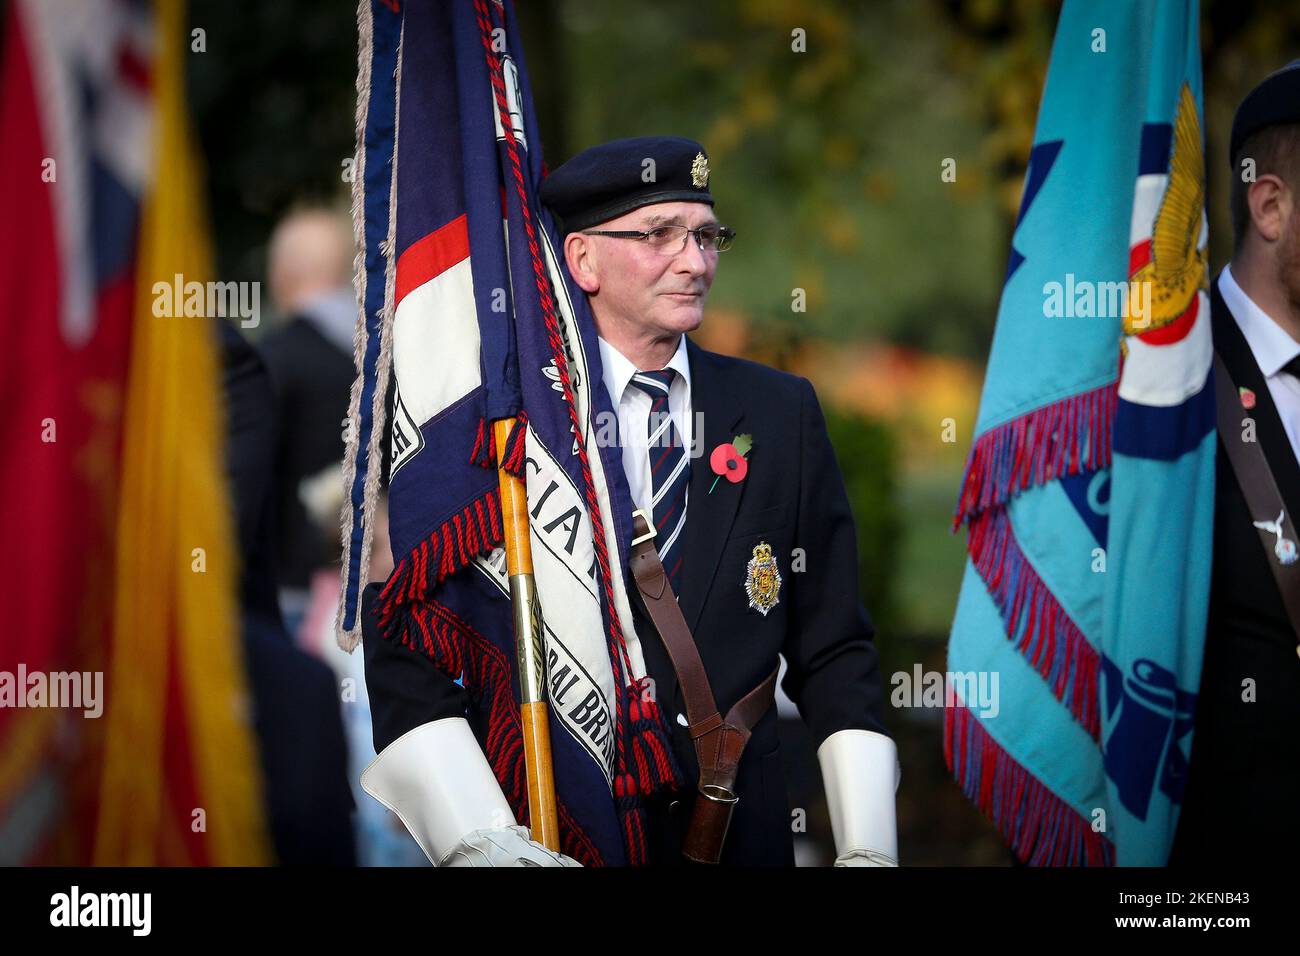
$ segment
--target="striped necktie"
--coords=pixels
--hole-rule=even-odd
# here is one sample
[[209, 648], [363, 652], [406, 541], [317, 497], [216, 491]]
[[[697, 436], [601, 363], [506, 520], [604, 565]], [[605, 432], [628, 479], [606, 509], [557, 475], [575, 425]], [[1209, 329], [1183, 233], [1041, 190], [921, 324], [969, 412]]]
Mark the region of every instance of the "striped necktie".
[[656, 532], [655, 544], [675, 594], [679, 593], [678, 584], [683, 549], [680, 541], [684, 525], [687, 503], [687, 491], [690, 475], [690, 462], [681, 438], [669, 414], [669, 394], [676, 372], [672, 368], [655, 371], [634, 373], [630, 383], [653, 400], [647, 423], [648, 449], [652, 490], [652, 515]]

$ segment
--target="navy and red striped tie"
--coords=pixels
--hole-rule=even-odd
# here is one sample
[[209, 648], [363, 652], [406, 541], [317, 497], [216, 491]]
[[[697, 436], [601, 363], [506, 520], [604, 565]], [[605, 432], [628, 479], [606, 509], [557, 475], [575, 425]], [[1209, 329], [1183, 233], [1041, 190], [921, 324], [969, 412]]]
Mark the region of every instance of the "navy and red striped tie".
[[652, 515], [656, 531], [655, 544], [675, 595], [679, 594], [678, 581], [682, 565], [683, 547], [681, 541], [687, 506], [687, 491], [690, 475], [690, 463], [680, 435], [669, 414], [669, 391], [676, 372], [672, 368], [655, 371], [634, 373], [630, 383], [653, 399], [647, 426], [647, 440], [652, 488]]

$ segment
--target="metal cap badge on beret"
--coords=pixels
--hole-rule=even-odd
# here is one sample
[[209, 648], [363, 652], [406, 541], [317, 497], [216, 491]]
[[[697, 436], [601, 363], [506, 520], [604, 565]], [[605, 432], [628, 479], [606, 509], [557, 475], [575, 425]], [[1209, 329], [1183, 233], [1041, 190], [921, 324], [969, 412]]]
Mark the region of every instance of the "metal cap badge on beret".
[[1280, 124], [1300, 123], [1300, 59], [1297, 59], [1271, 74], [1252, 90], [1243, 100], [1236, 111], [1231, 132], [1229, 162], [1235, 171], [1237, 154], [1248, 137], [1269, 126]]
[[[649, 204], [676, 201], [714, 202], [708, 188], [709, 173], [707, 155], [701, 143], [682, 137], [656, 136], [616, 140], [585, 149], [550, 173], [541, 186], [539, 197], [561, 220], [566, 233], [585, 229]], [[649, 166], [646, 160], [653, 160], [653, 177], [647, 182]]]

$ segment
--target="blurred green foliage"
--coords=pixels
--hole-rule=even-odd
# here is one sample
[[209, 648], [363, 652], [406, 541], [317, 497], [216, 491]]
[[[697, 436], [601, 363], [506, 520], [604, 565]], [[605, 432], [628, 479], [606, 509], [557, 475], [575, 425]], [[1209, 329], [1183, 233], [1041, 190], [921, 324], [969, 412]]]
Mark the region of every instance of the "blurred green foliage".
[[898, 491], [899, 463], [897, 444], [887, 423], [863, 416], [824, 408], [828, 431], [845, 483], [856, 526], [859, 554], [860, 593], [877, 631], [877, 641], [884, 646], [896, 637], [900, 624], [897, 590], [899, 575], [902, 525], [896, 504]]
[[[569, 99], [564, 156], [606, 138], [669, 132], [698, 138], [710, 152], [711, 186], [720, 216], [738, 230], [738, 242], [715, 286], [711, 301], [741, 311], [755, 324], [799, 323], [809, 335], [840, 339], [879, 336], [927, 347], [980, 351], [991, 329], [991, 311], [1006, 253], [988, 239], [1000, 233], [999, 211], [979, 156], [980, 118], [971, 114], [961, 78], [944, 67], [944, 35], [926, 2], [821, 0], [792, 4], [744, 0], [664, 0], [651, 4], [612, 4], [595, 0], [561, 2]], [[956, 159], [957, 182], [939, 181], [944, 158]], [[791, 314], [794, 289], [806, 291], [807, 311]], [[543, 129], [551, 163], [558, 159]]]
[[[1060, 0], [713, 0], [616, 0], [527, 0], [517, 3], [546, 155], [552, 167], [591, 142], [666, 131], [699, 138], [710, 149], [718, 209], [741, 235], [712, 300], [766, 326], [796, 323], [809, 335], [832, 338], [873, 337], [982, 360], [986, 353]], [[190, 94], [207, 168], [221, 276], [233, 280], [261, 279], [265, 240], [276, 218], [297, 200], [347, 198], [342, 163], [354, 150], [356, 42], [355, 4], [190, 0], [190, 26], [205, 30], [206, 51], [189, 56]], [[1211, 253], [1217, 264], [1227, 259], [1226, 165], [1221, 154], [1233, 108], [1249, 87], [1293, 55], [1300, 40], [1300, 7], [1253, 0], [1204, 0], [1202, 17], [1210, 179]], [[791, 312], [792, 290], [807, 292], [807, 312]], [[942, 160], [956, 160], [956, 182], [940, 181]]]

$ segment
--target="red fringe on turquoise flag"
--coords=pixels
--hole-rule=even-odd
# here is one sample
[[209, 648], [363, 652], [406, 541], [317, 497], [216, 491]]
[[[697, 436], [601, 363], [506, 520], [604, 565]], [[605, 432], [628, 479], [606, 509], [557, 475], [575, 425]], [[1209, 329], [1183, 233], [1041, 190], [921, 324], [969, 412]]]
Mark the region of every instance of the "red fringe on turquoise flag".
[[[1117, 405], [1117, 385], [1111, 383], [1036, 409], [983, 433], [972, 446], [953, 527], [968, 526], [967, 552], [999, 611], [1010, 640], [1091, 737], [1100, 739], [1099, 655], [1045, 583], [1017, 542], [1006, 506], [1020, 491], [1071, 475], [1088, 473], [1110, 466], [1112, 429]], [[1031, 865], [1114, 865], [1114, 846], [1003, 750], [965, 706], [958, 704], [945, 710], [945, 752], [948, 765], [969, 799], [991, 818], [1021, 860]]]
[[944, 750], [947, 764], [969, 800], [990, 818], [1020, 861], [1032, 866], [1114, 866], [1114, 846], [1103, 834], [1094, 830], [1089, 820], [1050, 791], [1012, 757], [988, 733], [967, 707], [958, 702], [945, 710]]
[[1094, 739], [1099, 739], [1100, 729], [1098, 678], [1099, 656], [1035, 570], [1018, 545], [1004, 506], [977, 514], [969, 523], [968, 551], [1006, 625], [1008, 636], [1055, 694]]
[[1002, 615], [1008, 636], [1092, 737], [1099, 738], [1098, 655], [1018, 546], [1005, 506], [1020, 491], [1057, 479], [1109, 467], [1111, 460], [1111, 437], [1117, 402], [1117, 385], [1111, 383], [1034, 410], [983, 433], [972, 446], [953, 528], [968, 526], [967, 552]]
[[953, 525], [954, 530], [980, 512], [1007, 503], [1017, 492], [1067, 476], [1109, 467], [1111, 460], [1111, 433], [1117, 405], [1117, 387], [1114, 382], [1034, 410], [988, 430], [976, 439], [969, 457]]

